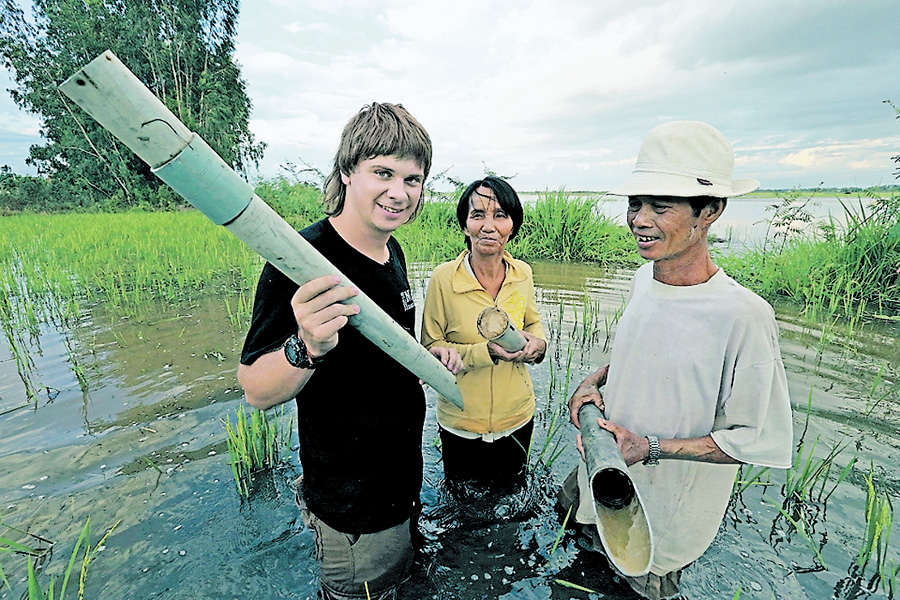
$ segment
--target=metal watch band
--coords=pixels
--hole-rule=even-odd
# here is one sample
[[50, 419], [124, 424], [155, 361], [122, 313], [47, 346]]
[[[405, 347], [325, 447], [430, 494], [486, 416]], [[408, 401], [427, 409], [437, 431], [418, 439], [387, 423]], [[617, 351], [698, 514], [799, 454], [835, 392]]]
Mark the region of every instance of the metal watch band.
[[660, 443], [658, 437], [653, 435], [646, 436], [647, 441], [648, 439], [649, 449], [648, 456], [643, 460], [642, 464], [649, 466], [655, 466], [659, 464], [659, 460], [661, 453]]

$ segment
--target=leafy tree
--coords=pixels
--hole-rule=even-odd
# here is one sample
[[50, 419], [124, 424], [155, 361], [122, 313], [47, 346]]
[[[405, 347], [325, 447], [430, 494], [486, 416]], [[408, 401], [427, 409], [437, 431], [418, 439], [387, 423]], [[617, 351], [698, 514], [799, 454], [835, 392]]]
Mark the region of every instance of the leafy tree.
[[174, 201], [173, 194], [150, 173], [150, 168], [57, 90], [59, 84], [105, 50], [110, 49], [191, 129], [203, 137], [227, 162], [242, 173], [259, 163], [265, 144], [256, 142], [248, 126], [251, 105], [237, 64], [233, 58], [239, 0], [34, 0], [33, 18], [27, 18], [15, 0], [0, 0], [0, 62], [14, 74], [16, 87], [9, 92], [18, 106], [42, 117], [41, 133], [48, 143], [31, 147], [27, 162], [52, 180], [55, 188], [73, 195], [82, 206], [100, 202], [123, 206], [146, 204], [159, 205]]

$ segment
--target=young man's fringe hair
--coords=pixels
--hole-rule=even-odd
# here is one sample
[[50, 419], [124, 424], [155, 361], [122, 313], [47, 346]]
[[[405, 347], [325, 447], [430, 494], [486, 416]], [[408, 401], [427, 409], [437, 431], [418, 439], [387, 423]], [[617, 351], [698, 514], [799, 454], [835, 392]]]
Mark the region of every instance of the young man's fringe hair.
[[[325, 213], [330, 216], [339, 215], [343, 209], [346, 195], [346, 187], [341, 178], [342, 172], [348, 175], [356, 171], [361, 161], [378, 156], [397, 156], [404, 159], [413, 159], [423, 170], [426, 179], [431, 168], [432, 147], [429, 135], [418, 121], [400, 104], [373, 103], [363, 107], [345, 126], [335, 158], [333, 170], [325, 181], [323, 202]], [[409, 221], [413, 220], [418, 213], [425, 198], [420, 199]]]

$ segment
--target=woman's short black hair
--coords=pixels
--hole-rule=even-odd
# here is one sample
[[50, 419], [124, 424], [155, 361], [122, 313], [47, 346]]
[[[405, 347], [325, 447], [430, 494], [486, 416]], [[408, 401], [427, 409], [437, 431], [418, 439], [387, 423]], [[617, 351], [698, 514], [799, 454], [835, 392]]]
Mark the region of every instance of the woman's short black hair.
[[[518, 195], [506, 180], [493, 176], [488, 176], [482, 179], [477, 180], [468, 185], [460, 197], [457, 206], [457, 218], [461, 229], [465, 230], [468, 217], [471, 197], [479, 187], [485, 187], [491, 189], [495, 199], [500, 206], [512, 220], [513, 227], [509, 240], [514, 239], [524, 219], [524, 211]], [[468, 236], [465, 243], [470, 247], [470, 242]]]

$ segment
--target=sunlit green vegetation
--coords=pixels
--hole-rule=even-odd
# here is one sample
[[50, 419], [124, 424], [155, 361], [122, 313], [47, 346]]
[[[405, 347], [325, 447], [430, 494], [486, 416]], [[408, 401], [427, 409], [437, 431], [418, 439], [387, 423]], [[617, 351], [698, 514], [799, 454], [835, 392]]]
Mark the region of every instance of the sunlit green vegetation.
[[291, 433], [293, 429], [292, 417], [286, 425], [282, 424], [284, 413], [284, 403], [280, 408], [266, 412], [255, 409], [248, 412], [242, 403], [237, 409], [234, 423], [228, 414], [223, 421], [227, 436], [227, 444], [233, 475], [240, 495], [249, 496], [255, 479], [267, 473], [271, 474], [274, 469], [285, 464], [288, 460]]
[[[152, 299], [178, 301], [197, 293], [252, 290], [261, 265], [258, 256], [223, 228], [217, 227], [195, 210], [171, 212], [26, 214], [4, 217], [0, 233], [0, 284], [8, 297], [20, 299], [19, 311], [31, 312], [42, 302], [57, 312], [69, 306], [68, 301], [76, 298], [81, 302], [105, 301], [125, 307]], [[526, 210], [525, 224], [510, 250], [524, 260], [547, 259], [574, 261], [627, 263], [635, 258], [626, 251], [632, 244], [624, 230], [593, 210], [596, 201], [557, 193], [544, 195]], [[438, 262], [454, 257], [464, 245], [452, 201], [434, 200], [425, 204], [417, 221], [397, 232], [409, 262]], [[260, 185], [257, 193], [298, 229], [322, 217], [316, 189], [277, 179]]]
[[862, 194], [853, 201], [843, 201], [845, 223], [833, 219], [814, 232], [803, 226], [811, 220], [805, 206], [809, 199], [798, 192], [784, 194], [775, 207], [770, 223], [770, 235], [761, 247], [739, 256], [724, 256], [717, 260], [734, 278], [768, 299], [783, 297], [792, 299], [813, 319], [840, 317], [855, 322], [867, 315], [884, 318], [895, 318], [900, 308], [900, 195]]
[[[52, 555], [54, 542], [0, 522], [5, 529], [4, 536], [11, 534], [26, 538], [23, 542], [7, 537], [0, 537], [0, 555], [13, 555], [24, 556], [27, 561], [27, 578], [21, 578], [26, 582], [27, 590], [21, 595], [28, 600], [60, 600], [77, 595], [79, 599], [84, 598], [85, 587], [89, 568], [106, 541], [118, 524], [113, 525], [95, 545], [91, 545], [91, 522], [89, 517], [85, 523], [70, 555], [65, 571], [59, 575], [43, 576], [42, 568]], [[3, 569], [0, 567], [0, 590], [4, 585], [11, 593], [14, 589]], [[70, 580], [74, 573], [76, 581], [71, 581], [71, 588], [77, 587], [78, 592], [67, 596], [66, 592], [70, 590]], [[79, 568], [75, 568], [80, 554], [81, 558]]]
[[[596, 209], [601, 200], [599, 195], [571, 194], [561, 190], [538, 193], [536, 201], [524, 203], [524, 217], [522, 227], [507, 248], [514, 257], [527, 261], [578, 262], [635, 266], [641, 263], [630, 232]], [[435, 263], [450, 260], [465, 248], [464, 237], [456, 217], [457, 196], [432, 197], [427, 200], [416, 221], [412, 225], [399, 229], [396, 234], [406, 253], [408, 260]]]

